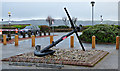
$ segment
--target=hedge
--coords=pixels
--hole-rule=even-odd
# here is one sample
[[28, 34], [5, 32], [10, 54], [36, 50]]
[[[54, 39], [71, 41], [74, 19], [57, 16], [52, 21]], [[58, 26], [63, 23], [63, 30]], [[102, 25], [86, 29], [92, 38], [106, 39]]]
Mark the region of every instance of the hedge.
[[46, 31], [47, 32], [51, 30], [49, 26], [45, 25], [43, 25], [39, 26], [39, 27], [42, 32]]
[[98, 24], [100, 25], [96, 25], [92, 27], [90, 27], [82, 32], [82, 35], [80, 35], [81, 40], [87, 42], [91, 43], [92, 41], [92, 36], [95, 35], [96, 37], [96, 43], [115, 43], [116, 41], [116, 36], [120, 36], [120, 29], [117, 28], [116, 25], [112, 25], [102, 24]]

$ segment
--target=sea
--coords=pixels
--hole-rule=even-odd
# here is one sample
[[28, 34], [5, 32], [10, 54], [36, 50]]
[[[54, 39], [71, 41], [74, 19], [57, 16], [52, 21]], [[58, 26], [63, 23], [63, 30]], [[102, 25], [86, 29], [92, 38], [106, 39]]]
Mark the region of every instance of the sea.
[[[49, 26], [49, 23], [45, 20], [24, 20], [20, 21], [12, 21], [10, 22], [12, 25], [19, 24], [29, 24], [37, 26], [40, 25], [45, 25]], [[59, 26], [64, 25], [71, 26], [71, 25], [68, 19], [65, 23], [63, 20], [59, 19], [56, 19], [58, 20], [54, 20], [53, 24], [50, 26]], [[93, 25], [100, 24], [105, 24], [114, 25], [118, 25], [118, 21], [111, 21], [107, 20], [109, 21], [104, 21], [101, 23], [101, 21], [94, 21], [94, 24]], [[78, 20], [76, 23], [76, 25], [80, 25], [80, 24], [84, 26], [91, 25], [93, 24], [92, 23], [91, 21], [86, 21]], [[0, 25], [5, 25], [10, 23], [8, 22], [10, 21], [2, 21], [4, 22], [0, 22]]]

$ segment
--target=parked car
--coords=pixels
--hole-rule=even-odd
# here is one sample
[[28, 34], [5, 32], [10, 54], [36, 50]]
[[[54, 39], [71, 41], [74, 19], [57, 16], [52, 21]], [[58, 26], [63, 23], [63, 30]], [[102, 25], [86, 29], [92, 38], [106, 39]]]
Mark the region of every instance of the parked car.
[[40, 30], [41, 29], [37, 26], [26, 26], [25, 28], [20, 30], [20, 32], [22, 35], [24, 31], [26, 33], [31, 32], [33, 34], [35, 31], [38, 35], [38, 33]]

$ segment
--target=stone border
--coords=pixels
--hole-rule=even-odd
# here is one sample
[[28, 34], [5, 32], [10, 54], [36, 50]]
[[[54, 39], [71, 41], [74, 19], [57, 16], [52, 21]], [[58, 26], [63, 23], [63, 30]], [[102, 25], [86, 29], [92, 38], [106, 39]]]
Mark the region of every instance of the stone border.
[[[91, 56], [87, 62], [83, 62], [79, 60], [73, 60], [59, 59], [51, 59], [53, 58], [49, 59], [48, 60], [46, 63], [51, 64], [52, 62], [52, 60], [56, 61], [53, 63], [57, 64], [60, 64], [62, 60], [62, 64], [66, 65], [70, 65], [81, 66], [85, 66], [92, 67], [96, 65], [94, 64], [96, 64], [108, 54], [110, 53], [106, 51], [100, 51], [100, 52], [92, 57]], [[44, 63], [46, 59], [44, 57], [36, 58], [31, 58], [33, 57], [29, 58], [21, 57], [18, 56], [21, 56], [25, 54], [21, 54], [19, 55], [14, 56], [7, 58], [3, 59], [2, 61], [10, 61], [8, 60], [12, 59], [11, 62], [29, 62], [36, 63]], [[18, 61], [17, 61], [18, 57], [20, 58], [19, 59]], [[28, 52], [27, 54], [29, 54]], [[24, 61], [24, 59], [25, 59], [25, 60]]]

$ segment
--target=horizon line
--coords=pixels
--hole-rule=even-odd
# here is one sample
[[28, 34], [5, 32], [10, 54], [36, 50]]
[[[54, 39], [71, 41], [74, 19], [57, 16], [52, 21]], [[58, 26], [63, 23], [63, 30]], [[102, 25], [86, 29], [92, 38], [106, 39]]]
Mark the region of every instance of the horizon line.
[[[18, 19], [14, 18], [10, 20], [13, 21], [23, 21], [36, 20], [46, 20], [46, 18], [37, 18], [25, 19]], [[90, 19], [77, 19], [77, 21], [93, 21]], [[105, 19], [103, 20], [106, 21], [119, 21], [117, 20]], [[62, 20], [62, 18], [54, 18], [52, 19], [58, 20]], [[94, 21], [102, 21], [99, 19], [94, 19]], [[9, 21], [7, 20], [3, 20], [4, 23], [4, 21]], [[2, 20], [0, 20], [1, 23], [2, 21]], [[69, 20], [68, 17], [67, 20]]]

